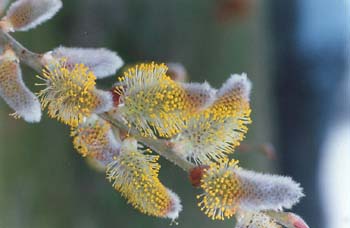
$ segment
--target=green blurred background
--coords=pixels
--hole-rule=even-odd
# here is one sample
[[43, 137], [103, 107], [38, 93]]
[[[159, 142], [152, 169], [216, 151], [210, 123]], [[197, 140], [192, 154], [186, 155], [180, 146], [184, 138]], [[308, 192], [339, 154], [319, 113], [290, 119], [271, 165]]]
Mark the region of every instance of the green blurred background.
[[[180, 62], [186, 67], [191, 81], [201, 82], [206, 81], [218, 88], [232, 73], [246, 72], [253, 83], [252, 104], [252, 124], [244, 144], [249, 146], [246, 152], [237, 153], [236, 157], [240, 159], [241, 166], [258, 171], [289, 174], [281, 171], [278, 160], [272, 160], [259, 150], [260, 145], [279, 145], [278, 130], [278, 111], [274, 83], [276, 77], [275, 34], [272, 17], [273, 1], [199, 0], [178, 0], [174, 1], [156, 0], [63, 0], [63, 9], [53, 19], [34, 30], [13, 34], [22, 44], [36, 52], [45, 52], [59, 45], [85, 47], [104, 47], [117, 51], [127, 64], [143, 61]], [[82, 227], [87, 228], [106, 227], [168, 227], [171, 221], [146, 216], [137, 212], [117, 193], [105, 179], [104, 175], [93, 170], [73, 149], [68, 128], [45, 116], [40, 124], [28, 124], [7, 115], [12, 112], [4, 102], [0, 100], [0, 228], [41, 228]], [[181, 197], [184, 208], [179, 218], [179, 227], [234, 227], [234, 221], [211, 221], [197, 208], [195, 195], [199, 192], [189, 184], [187, 174], [162, 159], [161, 180]], [[33, 91], [39, 90], [33, 85], [35, 81], [35, 72], [23, 66], [24, 78]], [[109, 87], [116, 79], [115, 75], [98, 83], [103, 87]], [[277, 150], [277, 157], [284, 151]], [[305, 214], [306, 221], [312, 218]], [[316, 212], [312, 213], [313, 217], [319, 216]], [[302, 199], [301, 204], [308, 204]], [[305, 194], [313, 195], [313, 191]]]

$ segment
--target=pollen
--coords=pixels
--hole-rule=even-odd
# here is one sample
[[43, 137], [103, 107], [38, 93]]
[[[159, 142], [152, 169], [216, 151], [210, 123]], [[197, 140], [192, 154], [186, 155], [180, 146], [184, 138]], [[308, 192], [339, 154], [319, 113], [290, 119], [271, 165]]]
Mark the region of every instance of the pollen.
[[66, 62], [63, 58], [52, 66], [45, 66], [42, 76], [37, 76], [45, 82], [42, 84], [36, 84], [46, 86], [46, 88], [42, 90], [38, 94], [41, 100], [43, 108], [48, 107], [48, 114], [51, 118], [55, 118], [64, 123], [73, 127], [75, 127], [82, 122], [84, 118], [90, 116], [93, 112], [96, 109], [101, 105], [101, 101], [95, 88], [95, 83], [96, 77], [84, 64], [76, 64], [74, 68], [70, 70], [65, 65]]
[[201, 187], [204, 192], [196, 197], [201, 201], [197, 204], [205, 214], [210, 218], [214, 220], [223, 220], [232, 217], [236, 212], [238, 208], [240, 200], [244, 193], [239, 179], [232, 170], [237, 167], [237, 161], [233, 160], [229, 162], [228, 160], [223, 160], [220, 164], [212, 163], [203, 176], [201, 180]]
[[157, 136], [169, 138], [179, 133], [184, 128], [184, 120], [189, 109], [190, 103], [187, 99], [187, 95], [185, 91], [179, 84], [172, 80], [166, 75], [167, 69], [166, 64], [157, 64], [153, 63], [147, 64], [141, 64], [129, 69], [120, 80], [119, 86], [116, 87], [116, 92], [120, 94], [120, 100], [119, 111], [129, 125], [134, 125], [141, 133], [144, 137], [155, 137]]
[[107, 173], [107, 177], [112, 183], [114, 188], [121, 193], [134, 208], [145, 214], [158, 217], [166, 217], [173, 210], [175, 201], [173, 199], [171, 192], [162, 184], [158, 178], [158, 174], [160, 166], [157, 162], [160, 156], [151, 155], [138, 150], [136, 141], [129, 139], [123, 140], [123, 144], [119, 156], [115, 157], [115, 161], [108, 166]]

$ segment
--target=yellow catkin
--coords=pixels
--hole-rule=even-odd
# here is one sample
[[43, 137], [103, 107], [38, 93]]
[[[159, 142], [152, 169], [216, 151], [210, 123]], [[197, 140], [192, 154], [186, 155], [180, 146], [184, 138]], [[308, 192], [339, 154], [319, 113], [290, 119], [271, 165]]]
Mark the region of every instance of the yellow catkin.
[[201, 187], [204, 192], [196, 197], [201, 201], [197, 204], [205, 214], [209, 217], [214, 220], [224, 220], [225, 218], [229, 218], [235, 215], [240, 200], [244, 193], [239, 179], [233, 171], [236, 166], [237, 162], [233, 160], [229, 162], [227, 160], [223, 160], [220, 164], [212, 163], [203, 176], [201, 180]]
[[187, 95], [183, 88], [177, 83], [172, 80], [166, 75], [167, 69], [166, 65], [162, 64], [148, 63], [150, 64], [141, 64], [131, 68], [120, 78], [120, 82], [116, 89], [117, 93], [120, 94], [120, 98], [121, 104], [119, 110], [128, 124], [135, 126], [143, 135], [147, 137], [151, 136], [170, 137], [180, 133], [184, 126], [184, 121], [190, 108], [190, 104], [187, 99]]
[[158, 178], [158, 174], [160, 166], [157, 162], [159, 157], [153, 155], [145, 154], [138, 150], [136, 143], [127, 139], [123, 144], [119, 155], [115, 157], [115, 161], [108, 166], [107, 173], [107, 177], [112, 183], [114, 188], [121, 193], [134, 208], [145, 214], [158, 217], [165, 217], [172, 207], [172, 199], [166, 187], [162, 184]]
[[249, 104], [249, 101], [243, 98], [239, 91], [231, 91], [221, 97], [220, 97], [208, 108], [200, 112], [193, 114], [186, 122], [185, 130], [177, 137], [173, 140], [175, 147], [175, 151], [179, 153], [180, 155], [197, 164], [207, 164], [213, 161], [218, 161], [223, 158], [227, 157], [227, 155], [233, 153], [235, 148], [240, 145], [240, 144], [248, 130], [247, 124], [251, 123], [250, 115], [251, 111]]
[[61, 60], [53, 66], [47, 66], [43, 71], [43, 75], [37, 77], [45, 81], [45, 83], [37, 85], [43, 85], [47, 87], [38, 93], [41, 100], [43, 108], [48, 107], [48, 114], [51, 118], [55, 118], [68, 125], [75, 127], [82, 122], [84, 118], [90, 116], [93, 111], [100, 105], [100, 100], [95, 92], [95, 82], [96, 78], [92, 71], [90, 71], [84, 64], [76, 64], [72, 70], [65, 66], [66, 62], [64, 59]]

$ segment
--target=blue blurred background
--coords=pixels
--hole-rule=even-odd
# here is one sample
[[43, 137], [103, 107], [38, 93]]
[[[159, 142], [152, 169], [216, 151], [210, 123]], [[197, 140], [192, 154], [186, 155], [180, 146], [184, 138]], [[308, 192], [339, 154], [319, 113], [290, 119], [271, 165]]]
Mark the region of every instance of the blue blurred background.
[[[312, 228], [350, 228], [350, 110], [349, 82], [350, 69], [349, 48], [350, 38], [350, 4], [348, 0], [337, 1], [329, 0], [260, 1], [256, 0], [178, 0], [174, 1], [154, 0], [63, 0], [64, 7], [52, 20], [34, 30], [13, 35], [24, 45], [37, 52], [45, 52], [59, 45], [86, 47], [106, 47], [118, 52], [127, 64], [143, 61], [178, 62], [185, 66], [191, 81], [207, 81], [217, 88], [233, 73], [247, 72], [253, 83], [252, 104], [253, 123], [241, 149], [235, 154], [244, 168], [291, 176], [303, 186], [306, 196], [293, 210], [304, 218]], [[106, 181], [103, 174], [95, 171], [73, 150], [68, 128], [46, 117], [41, 123], [31, 125], [7, 116], [11, 111], [4, 102], [0, 100], [0, 228], [82, 227], [86, 228], [107, 227], [168, 227], [170, 221], [146, 216], [135, 211]], [[196, 204], [195, 195], [199, 192], [190, 186], [186, 174], [168, 162], [162, 160], [161, 180], [181, 197], [184, 209], [179, 218], [179, 227], [234, 227], [234, 221], [212, 221], [200, 212]], [[25, 80], [34, 90], [35, 72], [23, 66]], [[116, 80], [115, 76], [100, 82], [101, 87], [108, 87]]]

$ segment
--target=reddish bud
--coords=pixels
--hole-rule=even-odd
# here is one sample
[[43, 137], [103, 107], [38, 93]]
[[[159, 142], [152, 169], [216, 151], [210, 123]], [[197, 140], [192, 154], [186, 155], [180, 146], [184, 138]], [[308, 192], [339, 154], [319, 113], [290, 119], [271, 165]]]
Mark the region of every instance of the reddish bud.
[[299, 216], [293, 213], [288, 213], [288, 218], [289, 220], [295, 228], [309, 228], [309, 227], [303, 219]]
[[116, 92], [118, 91], [115, 90], [115, 88], [111, 88], [113, 89], [110, 89], [110, 94], [111, 92], [113, 100], [113, 104], [116, 108], [119, 104], [120, 98], [120, 94]]
[[198, 166], [190, 170], [189, 175], [189, 179], [191, 183], [194, 187], [199, 187], [201, 184], [201, 180], [204, 174], [209, 167], [210, 166]]

